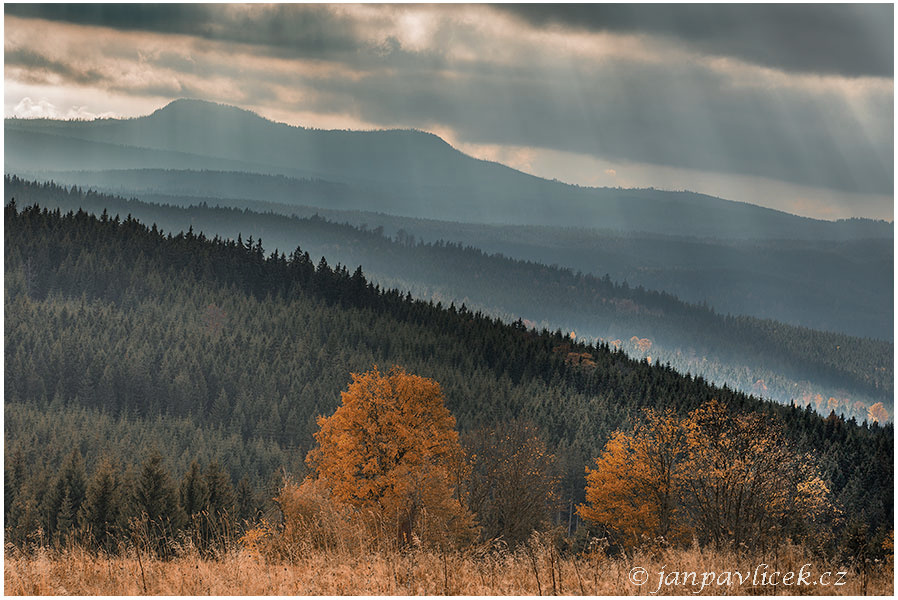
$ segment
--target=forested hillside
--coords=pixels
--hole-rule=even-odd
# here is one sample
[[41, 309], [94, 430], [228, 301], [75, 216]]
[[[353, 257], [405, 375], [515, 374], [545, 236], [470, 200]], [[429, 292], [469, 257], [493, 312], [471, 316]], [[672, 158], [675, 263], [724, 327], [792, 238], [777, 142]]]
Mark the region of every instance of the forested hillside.
[[[24, 539], [40, 526], [47, 536], [77, 510], [72, 473], [96, 473], [102, 456], [117, 463], [125, 481], [146, 481], [147, 468], [184, 480], [190, 461], [220, 462], [250, 515], [281, 466], [297, 474], [312, 442], [316, 416], [333, 414], [351, 373], [394, 364], [441, 383], [448, 407], [463, 432], [520, 418], [533, 422], [557, 457], [563, 473], [562, 504], [566, 508], [583, 499], [584, 466], [599, 453], [612, 431], [626, 426], [641, 407], [671, 408], [683, 415], [715, 397], [735, 411], [761, 411], [781, 418], [788, 440], [814, 457], [842, 513], [881, 535], [892, 523], [893, 425], [866, 424], [763, 401], [680, 374], [668, 367], [630, 359], [622, 351], [573, 341], [565, 333], [529, 330], [521, 323], [507, 324], [467, 308], [414, 300], [407, 294], [377, 288], [358, 270], [313, 261], [304, 250], [266, 255], [260, 243], [206, 238], [193, 232], [171, 236], [128, 218], [42, 211], [12, 203], [6, 207], [5, 255], [6, 489], [7, 530]], [[153, 447], [163, 454], [156, 463], [147, 461]], [[836, 535], [845, 534], [848, 519], [834, 526]]]
[[[609, 221], [584, 222], [575, 227], [504, 225], [418, 219], [368, 210], [336, 210], [351, 191], [348, 185], [321, 180], [232, 172], [138, 169], [98, 171], [18, 174], [40, 180], [53, 179], [58, 183], [159, 203], [186, 207], [202, 203], [303, 217], [317, 214], [331, 221], [382, 229], [389, 238], [399, 233], [427, 242], [450, 241], [512, 258], [557, 265], [601, 277], [607, 273], [613, 280], [672, 294], [688, 302], [709, 304], [719, 312], [768, 318], [806, 327], [892, 341], [893, 303], [893, 225], [860, 220], [832, 223], [832, 231], [855, 229], [856, 239], [834, 239], [822, 228], [819, 237], [768, 239], [764, 236], [749, 239], [731, 238], [725, 229], [701, 232], [702, 237], [690, 237], [672, 226], [663, 233], [613, 230]], [[385, 211], [387, 206], [374, 189], [367, 191], [373, 205]]]
[[241, 235], [264, 242], [265, 251], [290, 249], [300, 242], [316, 262], [320, 256], [352, 266], [362, 265], [368, 277], [386, 286], [412, 291], [413, 296], [446, 304], [453, 301], [511, 322], [518, 319], [540, 327], [576, 332], [578, 338], [596, 342], [600, 338], [636, 357], [671, 365], [677, 372], [699, 374], [712, 381], [786, 403], [793, 401], [812, 406], [825, 416], [832, 410], [858, 420], [889, 418], [892, 412], [892, 343], [788, 326], [774, 321], [720, 315], [709, 307], [686, 304], [671, 296], [564, 269], [487, 254], [477, 249], [447, 242], [425, 243], [402, 231], [387, 239], [378, 228], [360, 228], [333, 223], [317, 217], [301, 218], [203, 206], [177, 208], [7, 178], [6, 198], [18, 197], [20, 205], [35, 203], [65, 211], [82, 208], [95, 214], [129, 215], [173, 233], [189, 230], [234, 239]]

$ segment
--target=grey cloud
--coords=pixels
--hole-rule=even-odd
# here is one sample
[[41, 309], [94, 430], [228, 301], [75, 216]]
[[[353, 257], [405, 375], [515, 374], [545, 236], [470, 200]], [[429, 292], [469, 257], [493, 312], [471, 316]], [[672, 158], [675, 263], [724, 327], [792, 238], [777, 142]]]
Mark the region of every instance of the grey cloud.
[[5, 4], [5, 15], [25, 18], [35, 18], [84, 25], [100, 26], [123, 30], [184, 34], [217, 41], [251, 44], [268, 48], [271, 54], [293, 57], [335, 56], [354, 53], [360, 48], [353, 22], [337, 15], [327, 5], [276, 5], [247, 11], [233, 10], [228, 5], [206, 4]]
[[186, 5], [172, 4], [168, 5], [148, 4], [17, 4], [9, 3], [4, 6], [5, 15], [27, 18], [37, 18], [86, 25], [94, 25], [130, 30], [191, 32], [195, 33], [207, 20], [207, 9], [202, 5]]
[[[674, 39], [701, 53], [738, 58], [756, 64], [792, 71], [859, 76], [893, 77], [893, 6], [889, 4], [700, 4], [541, 4], [507, 5], [493, 5], [493, 10], [516, 16], [533, 26], [559, 25], [573, 29], [657, 35]], [[329, 5], [279, 5], [250, 10], [235, 10], [227, 5], [203, 4], [5, 4], [6, 15], [141, 31], [187, 34], [212, 40], [256, 45], [265, 53], [282, 57], [361, 58], [372, 49], [359, 33], [360, 23], [350, 16], [340, 15]], [[462, 4], [442, 7], [447, 18], [466, 9]], [[388, 21], [399, 8], [383, 5], [379, 14]]]
[[41, 54], [24, 48], [18, 48], [4, 52], [5, 67], [19, 67], [24, 69], [16, 75], [28, 83], [46, 85], [54, 82], [51, 75], [61, 79], [68, 84], [91, 85], [107, 90], [120, 92], [134, 96], [147, 96], [176, 97], [189, 94], [190, 90], [182, 85], [160, 85], [156, 84], [140, 85], [123, 85], [114, 77], [95, 69], [83, 69], [76, 65], [52, 59]]
[[728, 90], [710, 73], [693, 67], [649, 66], [633, 63], [617, 65], [596, 76], [580, 77], [575, 71], [545, 79], [509, 80], [486, 76], [409, 78], [380, 73], [351, 84], [336, 79], [314, 81], [319, 100], [314, 109], [350, 113], [372, 122], [417, 123], [421, 128], [435, 122], [452, 128], [465, 142], [533, 146], [585, 153], [605, 158], [764, 177], [801, 184], [854, 192], [891, 194], [893, 186], [892, 112], [879, 139], [868, 139], [849, 106], [838, 97], [815, 98], [804, 92], [782, 92], [774, 97], [763, 91]]
[[749, 5], [721, 4], [682, 5], [678, 4], [559, 4], [496, 5], [496, 10], [514, 14], [535, 26], [557, 25], [584, 30], [664, 35], [682, 41], [702, 53], [734, 57], [750, 62], [783, 70], [858, 76], [893, 77], [893, 5], [889, 4], [753, 4]]
[[[375, 52], [354, 42], [351, 24], [339, 32], [341, 20], [322, 7], [299, 8], [282, 19], [286, 34], [275, 28], [263, 36], [247, 22], [245, 35], [231, 29], [241, 19], [256, 19], [238, 11], [225, 17], [206, 7], [178, 7], [185, 19], [172, 27], [162, 17], [168, 7], [118, 7], [112, 12], [66, 5], [41, 8], [69, 20], [164, 30], [203, 31], [202, 38], [229, 41], [280, 39], [287, 49], [289, 36], [303, 39], [308, 52], [346, 52], [334, 62], [359, 68], [352, 79], [343, 79], [341, 68], [313, 75], [307, 71], [268, 73], [262, 64], [251, 71], [227, 60], [228, 46], [208, 42], [209, 48], [186, 59], [176, 53], [165, 53], [145, 59], [179, 76], [144, 87], [125, 86], [111, 78], [100, 86], [134, 95], [209, 97], [192, 85], [198, 77], [214, 75], [240, 82], [241, 98], [207, 98], [225, 103], [260, 104], [299, 111], [352, 115], [364, 121], [426, 129], [435, 125], [451, 128], [462, 142], [543, 147], [633, 162], [756, 176], [843, 191], [891, 195], [893, 187], [892, 92], [879, 82], [873, 91], [858, 93], [862, 101], [855, 105], [837, 88], [812, 89], [800, 84], [777, 87], [738, 85], [742, 73], [712, 71], [699, 64], [643, 63], [631, 59], [585, 64], [522, 45], [515, 65], [498, 65], [484, 60], [455, 64], [436, 49], [412, 53], [390, 38]], [[7, 53], [7, 63], [31, 64], [76, 82], [83, 73], [78, 67], [23, 54]], [[444, 24], [438, 32], [489, 56], [489, 42], [469, 35], [463, 27]], [[299, 19], [311, 14], [322, 22], [321, 31], [294, 29], [289, 18]], [[300, 93], [302, 104], [289, 106], [275, 95], [284, 87]], [[694, 44], [710, 37], [692, 22]], [[564, 8], [561, 13], [571, 20], [574, 8]], [[136, 24], [135, 13], [148, 17]]]
[[392, 23], [396, 7], [383, 7], [379, 17], [369, 17], [368, 22], [362, 22], [354, 16], [339, 14], [329, 5], [266, 5], [257, 9], [235, 10], [233, 5], [201, 4], [6, 4], [5, 14], [21, 18], [37, 18], [59, 22], [106, 27], [118, 30], [187, 35], [210, 42], [245, 44], [251, 46], [256, 54], [285, 59], [317, 59], [333, 61], [355, 68], [369, 68], [389, 62], [393, 69], [433, 69], [447, 67], [439, 49], [408, 53], [394, 37], [379, 40], [366, 40], [360, 28], [372, 25], [371, 19], [382, 18], [382, 24]]
[[43, 78], [48, 74], [58, 75], [71, 82], [79, 84], [93, 84], [102, 80], [103, 76], [99, 71], [92, 69], [84, 69], [55, 60], [49, 58], [41, 54], [25, 48], [16, 48], [4, 52], [4, 64], [7, 66], [22, 67], [29, 70], [32, 76], [36, 80]]
[[[109, 73], [99, 87], [133, 95], [206, 97], [190, 83], [195, 77], [212, 72], [241, 83], [242, 98], [213, 98], [226, 103], [285, 105], [276, 95], [277, 85], [303, 92], [303, 105], [288, 107], [296, 110], [353, 115], [368, 122], [401, 124], [425, 129], [437, 124], [453, 129], [462, 142], [534, 146], [588, 154], [609, 159], [764, 177], [806, 185], [860, 193], [892, 194], [893, 162], [891, 94], [872, 94], [866, 107], [882, 119], [879, 136], [869, 140], [848, 102], [838, 94], [803, 91], [730, 88], [723, 76], [694, 65], [654, 65], [631, 61], [613, 62], [582, 73], [576, 65], [545, 71], [516, 70], [512, 78], [501, 68], [483, 64], [466, 71], [442, 71], [413, 66], [413, 57], [395, 49], [409, 68], [395, 69], [389, 60], [359, 79], [344, 79], [336, 71], [317, 76], [299, 73], [274, 75], [261, 70], [247, 71], [218, 60], [208, 63], [199, 55], [195, 64], [165, 53], [153, 59], [157, 66], [185, 74], [166, 83], [123, 84]], [[83, 77], [79, 69], [26, 51], [7, 52], [7, 62], [36, 65], [76, 82]]]

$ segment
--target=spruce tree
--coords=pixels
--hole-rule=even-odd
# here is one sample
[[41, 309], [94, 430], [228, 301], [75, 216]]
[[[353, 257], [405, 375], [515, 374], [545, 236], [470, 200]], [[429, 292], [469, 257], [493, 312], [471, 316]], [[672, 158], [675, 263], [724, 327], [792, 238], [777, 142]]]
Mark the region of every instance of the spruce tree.
[[210, 515], [214, 517], [218, 515], [233, 515], [236, 498], [234, 492], [230, 477], [222, 468], [218, 462], [213, 460], [208, 465], [205, 472], [205, 481], [208, 491], [208, 511]]
[[198, 462], [194, 459], [191, 463], [180, 484], [180, 494], [181, 506], [186, 516], [188, 533], [198, 549], [205, 550], [206, 542], [209, 517], [208, 509], [209, 497], [208, 487], [203, 473]]
[[254, 492], [247, 478], [243, 476], [237, 484], [236, 493], [236, 516], [240, 522], [252, 521], [256, 515], [257, 506]]
[[4, 515], [8, 520], [10, 508], [20, 492], [25, 479], [25, 463], [23, 454], [20, 448], [16, 448], [16, 450], [8, 457], [4, 477]]
[[[50, 492], [45, 499], [45, 509], [47, 533], [51, 538], [56, 538], [60, 525], [60, 517], [72, 521], [80, 509], [85, 497], [86, 485], [86, 477], [82, 458], [80, 453], [76, 448], [68, 456]], [[70, 505], [66, 508], [71, 514], [62, 515], [65, 499]], [[72, 523], [63, 524], [70, 527]]]
[[[8, 514], [5, 524], [5, 541], [22, 547], [29, 540], [43, 543], [46, 539], [38, 536], [38, 532], [45, 531], [42, 526], [43, 521], [40, 502], [38, 500], [39, 496], [32, 488], [26, 488], [18, 493], [12, 505], [6, 508]], [[35, 482], [35, 486], [39, 491], [43, 489], [42, 482]]]
[[57, 546], [67, 546], [75, 532], [76, 524], [76, 515], [72, 500], [68, 491], [66, 490], [60, 503], [59, 509], [56, 516], [56, 530], [54, 536], [54, 541]]
[[155, 449], [141, 466], [135, 485], [133, 503], [140, 522], [146, 526], [147, 543], [159, 556], [166, 557], [170, 555], [170, 543], [174, 538], [175, 533], [183, 526], [184, 519], [178, 498], [178, 494], [169, 474], [163, 463], [163, 456]]
[[191, 463], [180, 484], [180, 497], [181, 505], [187, 518], [189, 519], [207, 509], [209, 500], [209, 491], [202, 471], [197, 461], [195, 459]]
[[218, 550], [223, 550], [230, 538], [235, 515], [235, 503], [236, 499], [230, 477], [221, 467], [219, 463], [213, 460], [207, 467], [204, 477], [208, 491], [207, 512], [203, 530], [203, 542], [206, 548], [214, 548]]
[[91, 547], [111, 553], [115, 547], [116, 538], [123, 531], [124, 502], [122, 481], [113, 463], [108, 459], [102, 459], [88, 484], [83, 505], [79, 514], [79, 523], [87, 541]]

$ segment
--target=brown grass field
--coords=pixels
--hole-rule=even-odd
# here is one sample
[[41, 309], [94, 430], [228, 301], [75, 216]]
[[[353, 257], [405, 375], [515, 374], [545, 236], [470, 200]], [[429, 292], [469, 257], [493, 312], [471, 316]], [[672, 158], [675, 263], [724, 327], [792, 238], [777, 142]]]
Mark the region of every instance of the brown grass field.
[[[639, 553], [627, 558], [609, 558], [600, 554], [562, 558], [549, 547], [536, 544], [515, 552], [460, 553], [417, 550], [409, 552], [310, 552], [286, 562], [271, 560], [244, 550], [233, 550], [216, 559], [204, 559], [192, 551], [172, 560], [163, 561], [132, 553], [115, 557], [97, 556], [76, 548], [58, 551], [39, 549], [27, 555], [7, 546], [4, 570], [5, 595], [493, 595], [716, 595], [893, 595], [893, 562], [870, 565], [866, 574], [837, 565], [825, 565], [795, 546], [782, 549], [773, 556], [745, 556], [694, 549]], [[790, 585], [765, 585], [761, 575], [766, 572], [769, 581], [775, 571], [796, 573]], [[645, 582], [639, 587], [629, 580], [632, 568], [645, 568]], [[826, 571], [831, 571], [830, 585], [810, 585]], [[747, 580], [740, 584], [734, 572], [728, 585], [726, 573], [739, 570]], [[796, 583], [804, 564], [806, 573], [802, 586]], [[718, 579], [702, 588], [702, 577]]]

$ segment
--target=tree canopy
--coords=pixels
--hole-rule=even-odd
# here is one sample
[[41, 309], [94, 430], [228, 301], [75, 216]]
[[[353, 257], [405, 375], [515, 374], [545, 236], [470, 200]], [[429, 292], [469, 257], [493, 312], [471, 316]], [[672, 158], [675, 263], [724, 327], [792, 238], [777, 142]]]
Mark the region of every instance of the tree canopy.
[[[711, 545], [760, 546], [779, 536], [800, 536], [807, 533], [807, 525], [836, 515], [829, 492], [812, 457], [796, 451], [784, 436], [779, 421], [759, 413], [730, 414], [722, 403], [712, 399], [680, 419], [671, 411], [647, 410], [631, 432], [618, 431], [611, 437], [592, 469], [587, 467], [586, 504], [579, 506], [579, 515], [611, 532], [621, 546], [634, 546], [647, 539], [687, 542], [694, 538]], [[816, 530], [811, 537], [820, 538], [821, 530]]]
[[307, 463], [331, 491], [333, 500], [360, 508], [373, 509], [381, 519], [396, 526], [400, 544], [409, 544], [417, 517], [425, 510], [430, 521], [435, 520], [452, 533], [460, 535], [472, 525], [459, 485], [464, 461], [454, 418], [446, 407], [439, 384], [435, 380], [408, 374], [397, 366], [384, 375], [376, 367], [365, 373], [352, 375], [352, 383], [341, 395], [342, 403], [332, 416], [318, 418], [320, 429], [314, 436], [319, 445], [309, 453]]

